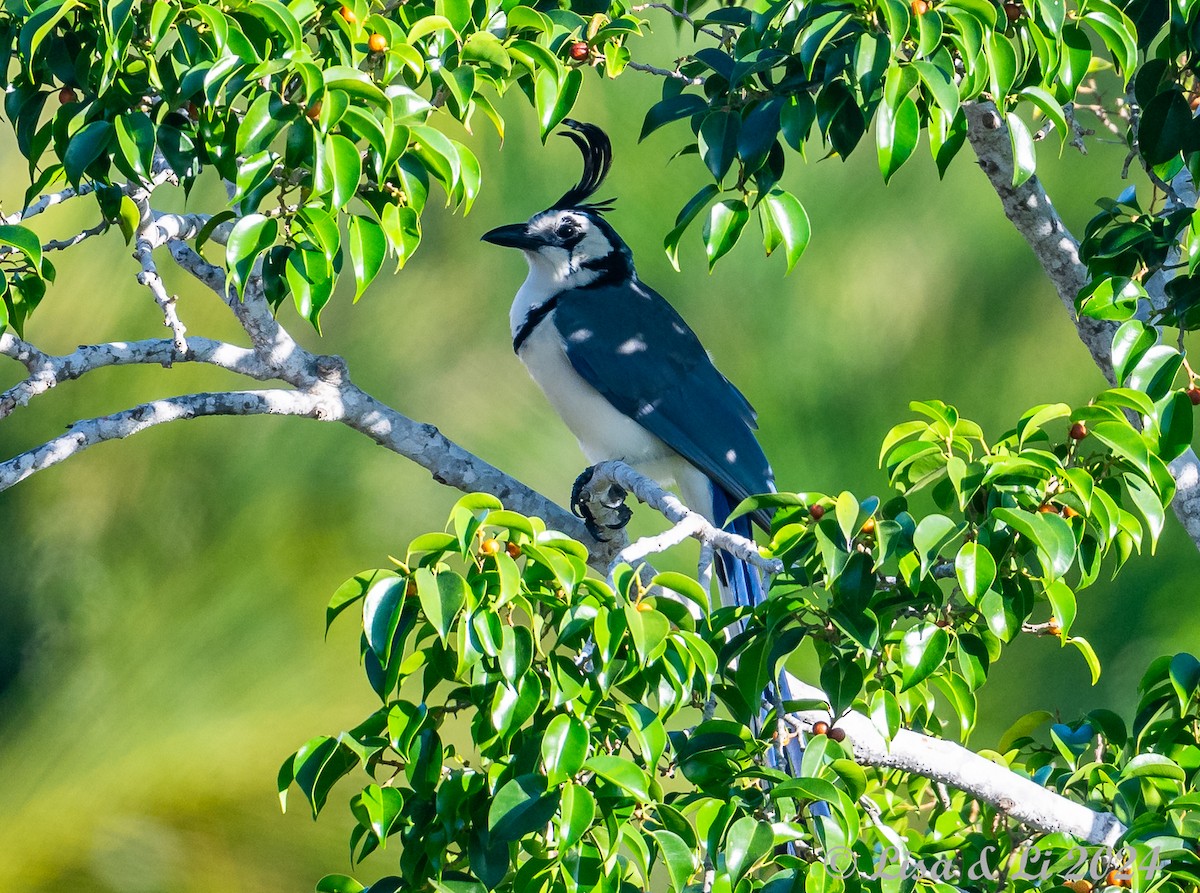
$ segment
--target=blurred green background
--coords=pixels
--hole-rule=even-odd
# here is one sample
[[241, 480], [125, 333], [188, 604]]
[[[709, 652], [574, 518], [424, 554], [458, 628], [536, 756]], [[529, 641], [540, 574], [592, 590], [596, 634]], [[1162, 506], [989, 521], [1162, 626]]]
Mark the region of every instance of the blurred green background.
[[[280, 761], [311, 735], [349, 728], [375, 706], [357, 665], [357, 632], [348, 619], [323, 636], [324, 603], [343, 579], [402, 550], [413, 534], [440, 527], [458, 494], [434, 484], [424, 471], [341, 426], [254, 417], [179, 423], [93, 449], [0, 495], [0, 890], [145, 893], [225, 890], [304, 891], [327, 871], [347, 871], [348, 787], [313, 824], [298, 796], [286, 816], [279, 813], [273, 782]], [[997, 436], [1033, 403], [1085, 400], [1104, 385], [1054, 294], [966, 149], [940, 184], [924, 150], [885, 189], [868, 139], [850, 162], [795, 163], [785, 181], [811, 213], [814, 240], [795, 273], [784, 278], [782, 256], [766, 260], [752, 234], [708, 276], [696, 228], [685, 241], [683, 273], [673, 272], [659, 247], [676, 211], [707, 178], [695, 156], [664, 164], [684, 140], [685, 124], [675, 124], [638, 145], [635, 135], [662, 82], [632, 71], [613, 84], [589, 76], [576, 116], [602, 124], [614, 138], [616, 161], [606, 194], [620, 197], [610, 219], [634, 249], [642, 278], [672, 300], [760, 412], [761, 436], [783, 488], [887, 494], [877, 462], [879, 439], [914, 399], [941, 398]], [[520, 255], [478, 242], [487, 228], [525, 218], [557, 197], [578, 174], [579, 157], [567, 141], [537, 142], [533, 113], [516, 91], [501, 104], [510, 129], [503, 147], [482, 116], [468, 141], [485, 167], [485, 189], [469, 218], [430, 209], [421, 250], [400, 275], [380, 279], [357, 308], [342, 291], [325, 314], [323, 339], [285, 309], [284, 322], [308, 347], [345, 356], [359, 385], [562, 502], [584, 459], [511, 352], [506, 311], [525, 270]], [[1196, 648], [1198, 554], [1171, 518], [1157, 557], [1135, 559], [1116, 584], [1099, 585], [1082, 596], [1077, 631], [1094, 642], [1106, 672], [1094, 689], [1079, 655], [1044, 638], [1010, 647], [984, 694], [974, 746], [991, 746], [1011, 720], [1036, 707], [1073, 715], [1100, 705], [1129, 713], [1140, 671], [1157, 654]], [[162, 337], [161, 319], [116, 232], [59, 259], [60, 279], [29, 326], [28, 337], [44, 349], [63, 353], [86, 341]], [[51, 392], [0, 425], [0, 447], [5, 458], [55, 435], [65, 424], [159, 396], [201, 389], [250, 386], [214, 369], [107, 369]], [[1098, 194], [1117, 194], [1124, 149], [1094, 142], [1086, 158], [1069, 151], [1060, 162], [1053, 138], [1040, 145], [1040, 172], [1071, 228], [1081, 232]], [[241, 340], [226, 312], [199, 287], [173, 274], [182, 316], [193, 333]], [[6, 142], [3, 193], [6, 210], [17, 207], [26, 182], [23, 162]], [[58, 236], [95, 222], [95, 206], [84, 200], [45, 221]], [[386, 875], [396, 855], [385, 851], [368, 860], [359, 877]], [[199, 190], [188, 207], [216, 211], [219, 192]], [[5, 360], [0, 388], [18, 381], [20, 368]]]

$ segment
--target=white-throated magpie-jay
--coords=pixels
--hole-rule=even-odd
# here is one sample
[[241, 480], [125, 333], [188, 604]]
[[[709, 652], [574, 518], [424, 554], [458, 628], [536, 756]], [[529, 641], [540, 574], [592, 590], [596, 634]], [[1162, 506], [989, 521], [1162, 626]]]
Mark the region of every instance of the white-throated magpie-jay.
[[[686, 504], [722, 527], [731, 509], [745, 497], [774, 490], [772, 470], [755, 437], [755, 413], [746, 398], [716, 368], [695, 334], [665, 299], [638, 279], [630, 249], [603, 216], [610, 202], [587, 203], [604, 179], [611, 164], [611, 144], [601, 128], [567, 119], [565, 133], [584, 153], [582, 179], [548, 209], [521, 223], [494, 228], [481, 238], [494, 244], [523, 250], [530, 270], [511, 307], [510, 322], [515, 351], [577, 439], [590, 462], [620, 459], [667, 487], [674, 482]], [[717, 562], [718, 578], [734, 604], [754, 605], [762, 598], [758, 571], [724, 552]], [[752, 519], [767, 528], [770, 515], [764, 511], [732, 520], [729, 529], [749, 538]]]

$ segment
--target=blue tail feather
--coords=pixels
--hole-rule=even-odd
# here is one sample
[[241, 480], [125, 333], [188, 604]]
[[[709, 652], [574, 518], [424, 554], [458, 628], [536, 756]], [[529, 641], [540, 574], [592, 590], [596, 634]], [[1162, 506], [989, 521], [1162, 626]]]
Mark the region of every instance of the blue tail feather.
[[[732, 597], [732, 604], [747, 607], [755, 607], [763, 601], [764, 593], [762, 578], [758, 570], [746, 562], [724, 551], [717, 551], [717, 570], [723, 593], [727, 591]], [[747, 539], [753, 539], [753, 523], [750, 515], [743, 515], [726, 524], [726, 520], [734, 507], [729, 496], [720, 486], [712, 485], [713, 523]]]

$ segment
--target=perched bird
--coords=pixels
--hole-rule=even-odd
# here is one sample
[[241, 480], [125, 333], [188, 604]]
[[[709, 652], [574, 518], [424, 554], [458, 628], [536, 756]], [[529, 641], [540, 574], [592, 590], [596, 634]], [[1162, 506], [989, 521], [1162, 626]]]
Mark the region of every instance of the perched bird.
[[[530, 269], [511, 306], [510, 319], [514, 350], [575, 436], [590, 463], [619, 459], [665, 486], [676, 485], [684, 502], [721, 527], [733, 507], [748, 496], [774, 490], [772, 470], [754, 434], [756, 415], [749, 402], [716, 368], [695, 333], [665, 299], [638, 279], [631, 250], [602, 215], [611, 209], [611, 201], [587, 203], [603, 181], [612, 163], [611, 143], [600, 127], [567, 119], [565, 135], [577, 145], [585, 158], [582, 179], [552, 205], [524, 222], [498, 227], [482, 236], [486, 242], [522, 250]], [[717, 564], [718, 579], [734, 604], [753, 605], [761, 599], [761, 583], [756, 569], [723, 552]], [[752, 518], [766, 529], [769, 513], [762, 511], [732, 520], [729, 529], [749, 538]]]

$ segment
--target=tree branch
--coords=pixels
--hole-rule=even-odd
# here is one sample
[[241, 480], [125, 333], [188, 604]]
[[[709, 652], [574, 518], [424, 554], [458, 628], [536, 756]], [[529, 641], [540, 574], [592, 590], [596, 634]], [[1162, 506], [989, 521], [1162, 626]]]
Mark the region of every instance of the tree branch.
[[[1075, 297], [1088, 281], [1088, 272], [1078, 255], [1078, 242], [1062, 221], [1037, 177], [1033, 176], [1020, 187], [1012, 187], [1013, 166], [1008, 127], [991, 102], [964, 104], [968, 122], [968, 137], [984, 171], [1000, 199], [1006, 215], [1027, 242], [1056, 289], [1085, 346], [1110, 384], [1115, 383], [1111, 355], [1112, 338], [1116, 330], [1115, 324], [1077, 316], [1075, 310]], [[1172, 505], [1173, 511], [1196, 546], [1200, 549], [1200, 460], [1191, 448], [1169, 465], [1178, 487]], [[1157, 285], [1159, 296], [1164, 282], [1160, 279]]]
[[173, 340], [167, 339], [85, 345], [70, 354], [55, 356], [45, 354], [13, 335], [7, 333], [0, 336], [0, 355], [7, 356], [24, 364], [30, 373], [29, 377], [0, 394], [0, 419], [63, 382], [75, 380], [96, 369], [112, 366], [157, 364], [166, 367], [179, 360], [209, 364], [259, 380], [268, 380], [273, 377], [270, 371], [251, 350], [211, 339], [193, 338], [189, 340], [189, 351], [186, 357], [180, 358]]
[[128, 437], [143, 430], [169, 422], [205, 416], [266, 414], [321, 417], [322, 408], [319, 401], [309, 394], [285, 390], [266, 390], [193, 394], [148, 402], [115, 414], [80, 421], [72, 424], [66, 433], [0, 464], [0, 492], [38, 472], [57, 464], [99, 443]]
[[[883, 769], [896, 769], [948, 785], [992, 805], [1026, 825], [1047, 833], [1064, 833], [1093, 845], [1113, 846], [1126, 829], [1113, 814], [1093, 810], [1040, 785], [955, 743], [902, 729], [888, 743], [868, 717], [855, 711], [833, 719], [845, 730], [857, 762]], [[827, 700], [823, 691], [789, 676], [788, 680], [795, 698]], [[817, 721], [830, 722], [830, 713], [820, 709], [794, 712], [788, 716], [809, 728]]]

